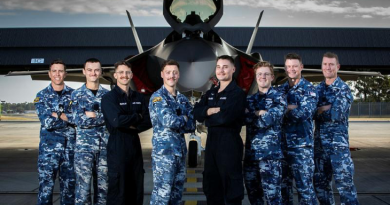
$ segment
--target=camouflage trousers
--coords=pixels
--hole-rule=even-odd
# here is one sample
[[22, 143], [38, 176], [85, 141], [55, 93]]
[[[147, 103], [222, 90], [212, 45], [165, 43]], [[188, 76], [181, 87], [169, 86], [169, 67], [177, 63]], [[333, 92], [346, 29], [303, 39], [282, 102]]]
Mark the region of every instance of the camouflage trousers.
[[317, 205], [318, 203], [314, 189], [313, 182], [314, 162], [313, 158], [314, 152], [312, 147], [303, 147], [299, 148], [288, 148], [285, 154], [285, 162], [282, 162], [282, 190], [283, 204], [293, 204], [293, 195], [292, 197], [293, 189], [292, 182], [294, 178], [298, 196], [299, 204], [304, 205]]
[[53, 204], [52, 198], [55, 181], [58, 172], [59, 175], [61, 204], [74, 204], [74, 200], [75, 196], [74, 194], [75, 186], [75, 176], [73, 163], [74, 161], [74, 154], [73, 149], [74, 143], [74, 139], [70, 140], [65, 140], [65, 138], [56, 137], [50, 138], [41, 137], [39, 148], [38, 164], [39, 182], [38, 205], [48, 204]]
[[249, 200], [252, 205], [263, 205], [264, 203], [262, 198], [264, 195], [268, 205], [280, 205], [282, 201], [281, 190], [281, 164], [280, 160], [262, 160], [258, 161], [244, 161], [244, 169], [243, 167], [245, 184], [247, 191]]
[[75, 152], [75, 161], [76, 183], [76, 189], [75, 204], [86, 205], [92, 204], [91, 201], [91, 190], [92, 180], [93, 178], [94, 196], [94, 204], [102, 205], [106, 204], [107, 196], [108, 183], [107, 152], [106, 150], [100, 150], [100, 153], [88, 152]]
[[332, 175], [335, 180], [335, 184], [339, 192], [340, 196], [340, 200], [341, 204], [355, 205], [359, 204], [357, 196], [357, 192], [353, 181], [354, 167], [350, 152], [349, 147], [340, 147], [324, 148], [321, 144], [321, 142], [315, 144], [314, 157], [315, 164], [314, 181], [314, 185], [317, 196], [321, 204], [328, 205], [334, 205], [335, 203], [332, 187]]
[[284, 159], [281, 159], [281, 184], [282, 204], [285, 205], [293, 205], [294, 196], [293, 193], [293, 186], [292, 188], [293, 181], [293, 177], [291, 172], [287, 161], [285, 157]]
[[166, 205], [168, 204], [173, 205], [177, 205], [181, 204], [182, 195], [183, 191], [186, 174], [186, 166], [185, 162], [186, 156], [162, 155], [154, 154], [152, 156], [152, 160], [153, 178], [154, 186], [151, 197], [150, 205]]

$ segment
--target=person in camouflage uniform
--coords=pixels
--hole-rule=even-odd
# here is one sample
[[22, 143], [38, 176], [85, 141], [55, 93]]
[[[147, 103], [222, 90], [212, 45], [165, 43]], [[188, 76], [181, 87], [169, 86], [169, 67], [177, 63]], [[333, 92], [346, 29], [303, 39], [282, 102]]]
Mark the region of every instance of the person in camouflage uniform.
[[167, 60], [162, 65], [161, 77], [163, 78], [164, 83], [162, 87], [151, 95], [149, 106], [149, 110], [153, 127], [153, 135], [152, 142], [153, 146], [152, 153], [152, 163], [154, 187], [152, 193], [150, 205], [163, 204], [167, 204], [180, 205], [181, 201], [186, 170], [185, 164], [186, 155], [187, 151], [184, 133], [190, 133], [195, 131], [195, 121], [193, 117], [193, 107], [185, 96], [176, 90], [176, 85], [180, 76], [179, 71], [179, 64], [173, 60]]
[[140, 93], [131, 89], [130, 87], [133, 76], [131, 65], [124, 60], [115, 63], [115, 68], [114, 77], [116, 80], [116, 86], [103, 97], [102, 102], [102, 111], [105, 117], [106, 125], [110, 135], [107, 147], [108, 154], [107, 158], [108, 172], [108, 189], [107, 204], [118, 205], [142, 205], [144, 194], [144, 178], [143, 159], [139, 133], [151, 128], [151, 124], [149, 115], [149, 111], [144, 96]]
[[336, 186], [339, 191], [341, 204], [355, 205], [359, 204], [357, 197], [357, 192], [353, 182], [354, 167], [349, 148], [348, 125], [348, 121], [350, 108], [353, 101], [353, 97], [350, 89], [347, 84], [340, 79], [337, 75], [340, 65], [336, 54], [328, 52], [323, 55], [322, 65], [322, 69], [325, 80], [320, 83], [316, 88], [319, 96], [318, 109], [315, 119], [316, 129], [315, 128], [314, 151], [315, 170], [314, 175], [314, 185], [317, 196], [320, 203], [326, 205], [335, 205], [332, 187], [332, 174], [334, 177]]
[[80, 205], [91, 204], [91, 186], [93, 177], [94, 195], [94, 204], [106, 204], [107, 190], [107, 149], [108, 133], [106, 130], [104, 118], [101, 109], [101, 97], [109, 91], [99, 84], [99, 79], [102, 73], [101, 65], [98, 59], [91, 58], [87, 60], [84, 65], [83, 73], [86, 77], [86, 83], [72, 93], [72, 106], [75, 124], [77, 133], [75, 153], [76, 190], [75, 203]]
[[73, 163], [74, 163], [75, 132], [71, 110], [71, 95], [73, 89], [65, 85], [64, 80], [66, 76], [66, 65], [60, 60], [56, 60], [51, 63], [48, 73], [51, 83], [49, 86], [39, 92], [34, 101], [38, 116], [41, 123], [38, 163], [39, 182], [38, 205], [45, 204], [53, 204], [52, 198], [55, 181], [57, 174], [59, 175], [61, 204], [74, 204], [75, 176]]
[[268, 62], [260, 62], [253, 66], [259, 91], [255, 94], [247, 97], [245, 120], [247, 132], [246, 145], [245, 143], [244, 174], [245, 183], [248, 194], [248, 197], [252, 205], [264, 205], [262, 189], [264, 190], [265, 198], [268, 205], [278, 205], [282, 203], [281, 188], [281, 162], [280, 160], [283, 156], [281, 145], [281, 127], [283, 116], [287, 107], [287, 103], [284, 95], [270, 85], [274, 78], [273, 66]]
[[286, 163], [283, 165], [289, 165], [282, 168], [282, 195], [284, 204], [292, 204], [292, 181], [291, 176], [294, 178], [298, 194], [299, 204], [318, 204], [315, 193], [312, 181], [313, 179], [314, 165], [313, 154], [314, 156], [313, 143], [314, 138], [313, 133], [314, 128], [313, 123], [313, 119], [317, 106], [318, 98], [315, 87], [308, 81], [301, 76], [301, 72], [303, 68], [302, 60], [298, 54], [290, 53], [285, 56], [285, 70], [289, 81], [279, 87], [280, 91], [286, 94], [288, 106], [287, 111], [284, 117], [282, 129], [283, 133], [282, 140]]

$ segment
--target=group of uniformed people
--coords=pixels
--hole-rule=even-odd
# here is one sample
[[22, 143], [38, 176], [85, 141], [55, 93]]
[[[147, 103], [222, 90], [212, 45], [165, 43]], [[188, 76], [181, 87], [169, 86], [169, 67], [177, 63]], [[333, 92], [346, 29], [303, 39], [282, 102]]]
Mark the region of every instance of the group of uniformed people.
[[[165, 60], [161, 67], [162, 87], [152, 94], [149, 103], [145, 102], [143, 95], [129, 88], [133, 75], [131, 67], [126, 61], [118, 61], [115, 65], [114, 76], [118, 84], [109, 92], [98, 83], [103, 71], [99, 60], [94, 58], [86, 60], [83, 71], [87, 82], [76, 91], [65, 85], [66, 67], [62, 60], [52, 61], [48, 74], [52, 82], [48, 87], [39, 92], [34, 100], [41, 124], [38, 164], [39, 178], [38, 204], [51, 204], [55, 178], [58, 173], [61, 190], [61, 204], [92, 204], [92, 197], [94, 204], [143, 204], [144, 176], [143, 161], [139, 133], [153, 127], [152, 150], [153, 189], [150, 204], [181, 204], [186, 174], [186, 158], [187, 150], [184, 133], [194, 133], [196, 121], [205, 123], [208, 128], [203, 175], [203, 188], [208, 204], [241, 204], [244, 197], [244, 183], [251, 204], [293, 204], [293, 180], [297, 188], [299, 204], [335, 204], [332, 187], [332, 178], [334, 178], [342, 204], [358, 204], [356, 189], [353, 182], [354, 167], [349, 149], [348, 130], [348, 117], [353, 97], [349, 88], [337, 75], [340, 65], [336, 53], [324, 53], [322, 64], [322, 71], [325, 79], [316, 88], [301, 75], [303, 64], [299, 55], [292, 53], [285, 55], [285, 71], [289, 81], [277, 88], [271, 86], [274, 76], [273, 66], [268, 62], [259, 62], [253, 66], [258, 92], [248, 97], [233, 79], [235, 70], [234, 59], [228, 55], [218, 56], [216, 63], [216, 76], [219, 82], [203, 95], [198, 103], [192, 106], [186, 97], [177, 90], [176, 86], [180, 76], [180, 65], [174, 60]], [[246, 137], [245, 150], [240, 134], [242, 125], [246, 125]], [[95, 194], [91, 197], [91, 185]]]

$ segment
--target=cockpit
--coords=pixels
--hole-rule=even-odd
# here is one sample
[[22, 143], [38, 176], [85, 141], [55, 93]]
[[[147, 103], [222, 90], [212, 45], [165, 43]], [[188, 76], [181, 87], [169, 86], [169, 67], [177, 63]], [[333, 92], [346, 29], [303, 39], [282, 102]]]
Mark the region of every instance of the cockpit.
[[164, 0], [164, 5], [163, 12], [164, 16], [167, 21], [171, 26], [178, 34], [182, 34], [184, 32], [197, 32], [208, 33], [219, 21], [222, 16], [223, 12], [223, 0]]
[[180, 23], [187, 23], [193, 25], [197, 24], [202, 22], [207, 23], [213, 16], [217, 10], [216, 4], [215, 4], [213, 0], [173, 0], [173, 1], [169, 9], [169, 10], [172, 15], [177, 17], [176, 21]]

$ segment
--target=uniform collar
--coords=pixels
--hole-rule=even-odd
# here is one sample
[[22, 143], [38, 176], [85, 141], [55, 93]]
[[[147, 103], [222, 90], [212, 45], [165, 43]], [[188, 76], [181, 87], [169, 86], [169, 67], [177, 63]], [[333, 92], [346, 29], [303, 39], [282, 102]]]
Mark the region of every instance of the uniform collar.
[[[170, 96], [173, 100], [174, 98], [165, 87], [163, 84], [162, 89], [162, 91], [164, 95]], [[180, 93], [177, 89], [176, 91], [176, 97], [177, 99]]]
[[[273, 92], [273, 90], [276, 89], [272, 87], [274, 86], [271, 86], [264, 95], [266, 96]], [[261, 95], [259, 90], [256, 94], [260, 96]]]
[[[236, 83], [233, 79], [228, 85], [222, 92], [226, 91], [230, 91], [234, 89], [236, 87]], [[214, 88], [217, 93], [220, 87], [220, 84], [216, 87], [214, 87]]]
[[[66, 92], [68, 92], [72, 89], [64, 84], [64, 87], [62, 91], [62, 94]], [[48, 87], [48, 89], [49, 91], [55, 93], [53, 92], [58, 92], [54, 90], [51, 83], [50, 83]]]
[[102, 91], [103, 87], [99, 84], [98, 90], [96, 96], [92, 93], [92, 91], [86, 87], [86, 83], [85, 82], [81, 88], [81, 91], [83, 91], [89, 95], [89, 96], [93, 97], [97, 97], [101, 95], [102, 93]]
[[[338, 77], [337, 77], [334, 82], [330, 85], [328, 86], [331, 87], [336, 87], [340, 84], [342, 80]], [[323, 81], [325, 86], [326, 86], [325, 80]]]
[[301, 78], [299, 82], [297, 82], [299, 83], [291, 87], [290, 86], [288, 80], [286, 83], [285, 81], [284, 88], [289, 88], [286, 90], [289, 90], [294, 89], [294, 90], [300, 87], [305, 84], [307, 80], [302, 76], [301, 77]]
[[123, 91], [120, 87], [116, 85], [114, 88], [115, 91], [122, 96], [128, 97], [130, 98], [132, 96], [133, 92], [131, 88], [129, 87], [128, 93], [130, 94], [127, 96], [126, 92]]

